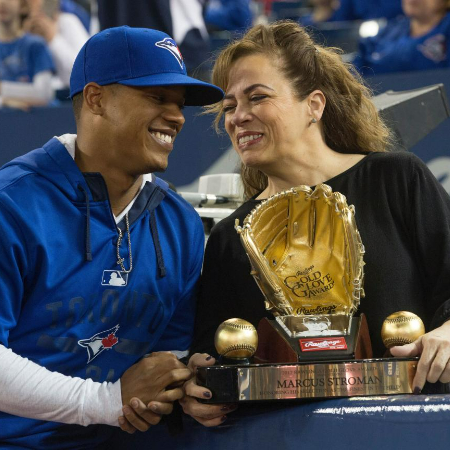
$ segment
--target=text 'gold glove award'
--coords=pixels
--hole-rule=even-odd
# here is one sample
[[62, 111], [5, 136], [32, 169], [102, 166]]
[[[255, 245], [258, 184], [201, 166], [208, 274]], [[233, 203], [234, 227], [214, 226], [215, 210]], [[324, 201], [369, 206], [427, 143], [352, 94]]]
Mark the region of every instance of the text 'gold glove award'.
[[[418, 358], [397, 359], [391, 358], [373, 359], [366, 319], [363, 314], [357, 315], [360, 300], [364, 297], [364, 248], [356, 224], [354, 207], [348, 206], [345, 196], [332, 190], [328, 185], [320, 184], [313, 190], [307, 186], [300, 186], [275, 195], [262, 202], [246, 217], [242, 227], [236, 222], [236, 228], [251, 264], [253, 277], [264, 295], [266, 308], [274, 315], [274, 320], [263, 319], [257, 328], [258, 347], [252, 358], [235, 358], [225, 357], [220, 365], [199, 369], [198, 382], [212, 390], [214, 402], [269, 400], [410, 393]], [[225, 345], [220, 341], [229, 335], [216, 332], [216, 346], [219, 352]], [[242, 341], [251, 339], [242, 333]]]

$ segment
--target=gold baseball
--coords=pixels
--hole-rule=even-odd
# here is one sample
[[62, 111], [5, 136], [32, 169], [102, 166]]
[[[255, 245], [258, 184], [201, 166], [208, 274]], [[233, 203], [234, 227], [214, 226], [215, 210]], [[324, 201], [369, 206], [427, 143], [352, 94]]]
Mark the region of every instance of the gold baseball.
[[220, 324], [216, 331], [214, 341], [217, 352], [224, 357], [238, 359], [250, 358], [256, 351], [258, 343], [258, 337], [256, 329], [250, 322], [237, 318], [233, 318], [225, 321]]
[[416, 314], [406, 311], [399, 311], [388, 316], [383, 323], [381, 333], [382, 340], [385, 346], [388, 348], [395, 346], [408, 344], [413, 342], [426, 332], [423, 322]]

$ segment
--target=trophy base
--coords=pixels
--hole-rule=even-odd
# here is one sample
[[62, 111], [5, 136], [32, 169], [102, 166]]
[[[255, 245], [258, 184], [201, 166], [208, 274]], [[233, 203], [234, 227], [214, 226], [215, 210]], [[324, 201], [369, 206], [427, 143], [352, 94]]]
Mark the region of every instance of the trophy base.
[[412, 393], [412, 382], [417, 368], [418, 358], [388, 359], [370, 359], [334, 362], [315, 362], [314, 364], [305, 362], [278, 364], [262, 364], [202, 367], [198, 367], [197, 378], [197, 383], [211, 390], [212, 398], [206, 403], [250, 402], [284, 400], [315, 399], [338, 397], [385, 395], [403, 394]]
[[369, 332], [365, 314], [350, 319], [349, 333], [344, 335], [340, 334], [318, 334], [314, 336], [289, 336], [278, 321], [263, 318], [258, 325], [258, 332], [259, 340], [257, 350], [253, 358], [254, 362], [259, 364], [301, 362], [306, 361], [338, 361], [356, 359], [372, 359], [372, 352]]

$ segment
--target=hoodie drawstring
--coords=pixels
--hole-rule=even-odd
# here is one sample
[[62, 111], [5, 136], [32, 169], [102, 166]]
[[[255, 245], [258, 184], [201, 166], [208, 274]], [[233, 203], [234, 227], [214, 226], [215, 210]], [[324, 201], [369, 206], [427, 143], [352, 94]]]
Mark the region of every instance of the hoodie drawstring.
[[90, 209], [89, 196], [87, 192], [82, 185], [78, 185], [78, 189], [84, 193], [86, 204], [86, 215], [85, 238], [85, 260], [88, 261], [92, 261], [91, 243], [90, 234]]
[[162, 253], [162, 250], [160, 244], [159, 236], [157, 228], [156, 219], [154, 212], [155, 211], [151, 211], [150, 216], [150, 227], [151, 231], [154, 241], [157, 260], [160, 278], [165, 277], [166, 274], [166, 270]]

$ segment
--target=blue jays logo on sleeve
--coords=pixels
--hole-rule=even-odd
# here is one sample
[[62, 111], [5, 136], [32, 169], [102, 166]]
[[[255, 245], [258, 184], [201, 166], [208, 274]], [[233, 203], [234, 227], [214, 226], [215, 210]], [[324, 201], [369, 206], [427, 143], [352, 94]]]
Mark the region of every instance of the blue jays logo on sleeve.
[[79, 346], [86, 348], [88, 355], [88, 359], [87, 363], [89, 363], [101, 353], [105, 350], [109, 350], [115, 345], [116, 345], [119, 339], [116, 337], [116, 333], [119, 327], [119, 324], [114, 327], [96, 334], [88, 339], [83, 339], [78, 341]]
[[155, 44], [156, 46], [167, 50], [175, 57], [179, 64], [182, 69], [184, 64], [182, 55], [176, 43], [173, 39], [169, 38], [165, 38], [164, 40], [156, 42]]

